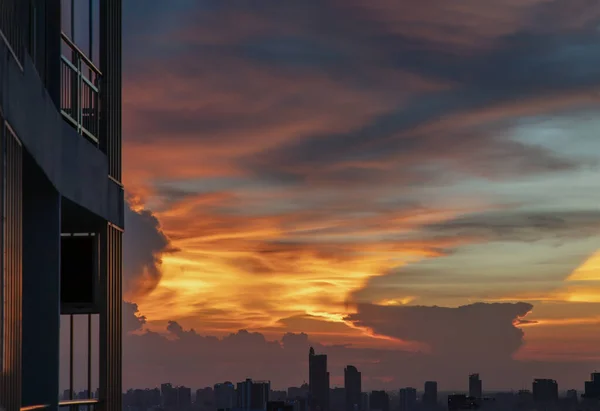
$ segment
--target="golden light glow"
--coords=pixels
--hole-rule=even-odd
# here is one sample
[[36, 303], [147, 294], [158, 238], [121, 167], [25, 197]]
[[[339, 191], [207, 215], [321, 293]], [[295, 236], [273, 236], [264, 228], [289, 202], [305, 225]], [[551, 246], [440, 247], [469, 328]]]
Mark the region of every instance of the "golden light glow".
[[581, 265], [575, 270], [571, 273], [567, 280], [570, 281], [600, 281], [600, 250], [595, 253], [589, 258]]

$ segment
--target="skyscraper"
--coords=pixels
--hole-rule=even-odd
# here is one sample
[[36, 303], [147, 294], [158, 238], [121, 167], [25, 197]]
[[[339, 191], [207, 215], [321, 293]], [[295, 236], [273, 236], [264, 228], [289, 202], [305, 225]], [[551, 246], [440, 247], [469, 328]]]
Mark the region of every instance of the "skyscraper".
[[329, 411], [329, 389], [330, 385], [329, 380], [329, 373], [327, 370], [327, 354], [316, 355], [313, 347], [310, 347], [309, 354], [309, 402], [311, 411]]
[[[25, 407], [42, 405], [52, 410], [57, 409], [59, 389], [67, 389], [72, 410], [84, 403], [98, 401], [104, 411], [119, 411], [122, 406], [121, 371], [121, 283], [122, 235], [124, 224], [124, 194], [121, 182], [121, 0], [0, 0], [0, 182], [1, 220], [0, 307], [0, 369], [0, 408], [11, 411]], [[59, 358], [61, 314], [64, 328], [69, 331], [70, 351], [64, 358]], [[86, 371], [74, 373], [73, 346], [86, 347], [87, 359], [79, 363]], [[98, 381], [99, 398], [77, 399], [73, 404], [75, 388], [82, 387], [90, 398]], [[59, 371], [61, 363], [68, 372], [68, 386], [59, 388]], [[75, 322], [87, 328], [81, 342], [73, 331]], [[95, 361], [91, 352], [99, 353]]]
[[537, 403], [552, 403], [558, 401], [558, 385], [555, 380], [547, 379], [535, 379], [532, 385], [533, 400]]
[[266, 381], [254, 381], [250, 379], [246, 379], [245, 381], [237, 383], [238, 408], [245, 410], [266, 410], [269, 399], [270, 386], [270, 382]]
[[361, 373], [357, 369], [357, 368], [349, 364], [344, 371], [345, 400], [346, 406], [347, 411], [362, 411], [361, 397], [362, 389]]
[[235, 387], [231, 382], [227, 381], [223, 383], [219, 383], [214, 385], [214, 392], [216, 407], [217, 410], [230, 410], [235, 408], [236, 402], [236, 398]]
[[399, 394], [400, 411], [413, 411], [416, 406], [417, 396], [417, 392], [415, 388], [408, 387], [406, 388], [400, 389]]
[[436, 381], [426, 381], [424, 385], [424, 389], [423, 402], [425, 406], [429, 409], [437, 405], [437, 393], [438, 389]]
[[479, 376], [479, 374], [473, 374], [469, 375], [469, 396], [478, 399], [482, 398], [483, 394], [482, 393], [482, 381]]

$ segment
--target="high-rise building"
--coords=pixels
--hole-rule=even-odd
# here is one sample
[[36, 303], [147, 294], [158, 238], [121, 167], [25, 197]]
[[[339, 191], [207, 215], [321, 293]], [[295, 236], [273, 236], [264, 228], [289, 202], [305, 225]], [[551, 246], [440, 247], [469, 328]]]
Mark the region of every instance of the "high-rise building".
[[256, 411], [259, 410], [266, 410], [269, 401], [270, 385], [270, 381], [254, 381], [251, 379], [247, 379], [243, 382], [237, 383], [237, 404], [239, 409]]
[[585, 382], [585, 389], [583, 397], [587, 399], [600, 399], [600, 373], [592, 373], [590, 380]]
[[417, 399], [417, 392], [415, 388], [408, 387], [406, 388], [400, 389], [399, 394], [400, 411], [414, 411], [416, 407]]
[[316, 355], [313, 347], [310, 347], [309, 354], [309, 402], [311, 411], [329, 411], [329, 390], [330, 384], [329, 373], [327, 370], [327, 354]]
[[190, 410], [192, 402], [191, 401], [191, 388], [182, 386], [178, 386], [177, 389], [177, 409], [181, 411]]
[[479, 374], [473, 374], [469, 375], [469, 396], [477, 399], [481, 399], [483, 397], [482, 388], [482, 381], [480, 378]]
[[362, 391], [362, 384], [361, 373], [353, 365], [349, 365], [345, 368], [344, 373], [345, 401], [347, 411], [362, 411], [361, 397]]
[[555, 380], [547, 379], [535, 379], [532, 385], [533, 400], [537, 403], [550, 403], [558, 401], [558, 385]]
[[[121, 372], [122, 236], [124, 224], [124, 194], [121, 182], [121, 0], [0, 0], [0, 176], [1, 226], [0, 315], [0, 408], [10, 411], [43, 405], [52, 410], [58, 407], [60, 390], [68, 389], [71, 409], [97, 400], [105, 411], [122, 410]], [[68, 330], [71, 350], [65, 357], [60, 356], [61, 327]], [[73, 346], [86, 347], [87, 359], [74, 364]], [[90, 395], [98, 388], [99, 398], [75, 399], [74, 392], [82, 388]], [[59, 386], [59, 370], [63, 366], [67, 371], [67, 386]], [[74, 333], [74, 324], [84, 326], [89, 332]], [[74, 365], [85, 367], [83, 372], [73, 373]]]
[[437, 396], [438, 390], [437, 381], [426, 381], [424, 385], [423, 405], [430, 409], [433, 407], [437, 406], [438, 401]]
[[371, 411], [390, 411], [390, 399], [388, 394], [384, 391], [372, 391], [369, 397], [369, 407]]
[[217, 411], [221, 410], [225, 411], [233, 409], [237, 404], [235, 387], [232, 382], [227, 381], [223, 383], [219, 383], [214, 385], [214, 392], [216, 407]]

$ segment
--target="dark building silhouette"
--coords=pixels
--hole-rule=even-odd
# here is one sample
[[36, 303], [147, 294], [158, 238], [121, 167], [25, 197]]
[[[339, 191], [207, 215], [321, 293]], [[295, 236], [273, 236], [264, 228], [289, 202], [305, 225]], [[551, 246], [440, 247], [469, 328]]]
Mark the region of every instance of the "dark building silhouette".
[[369, 397], [369, 405], [370, 411], [390, 411], [390, 399], [388, 394], [384, 391], [372, 391]]
[[[75, 388], [84, 390], [90, 402], [98, 401], [104, 411], [119, 411], [122, 407], [121, 369], [122, 305], [121, 279], [122, 235], [124, 224], [124, 193], [121, 181], [121, 0], [61, 0], [0, 0], [0, 182], [0, 208], [2, 225], [0, 277], [0, 366], [2, 373], [0, 384], [0, 408], [9, 411], [38, 406], [53, 410], [58, 408], [61, 360], [69, 371], [75, 366], [69, 358], [59, 358], [61, 318], [72, 337], [74, 320], [98, 330], [85, 335], [83, 342], [76, 339], [71, 346], [87, 347], [87, 359], [80, 363], [91, 371], [92, 346], [98, 353], [94, 369], [99, 385], [92, 387], [92, 373], [86, 370], [76, 386], [70, 377], [66, 400], [84, 400], [75, 396]], [[91, 398], [97, 388], [99, 396]]]
[[309, 351], [309, 402], [311, 411], [329, 411], [329, 392], [330, 388], [329, 377], [329, 373], [327, 370], [327, 355], [316, 355], [313, 347], [311, 347]]
[[247, 379], [243, 382], [237, 383], [237, 404], [239, 409], [248, 410], [266, 410], [267, 404], [269, 400], [270, 386], [270, 382], [266, 381], [254, 381], [251, 379]]
[[535, 403], [552, 403], [558, 401], [558, 385], [556, 381], [551, 379], [535, 379], [532, 386], [533, 399]]
[[218, 383], [214, 385], [214, 392], [216, 408], [218, 410], [231, 410], [237, 406], [237, 397], [234, 385], [229, 381], [222, 383]]
[[453, 394], [448, 396], [448, 410], [460, 410], [475, 409], [479, 408], [477, 402], [475, 398], [470, 396], [466, 396], [465, 394]]
[[191, 397], [191, 388], [182, 386], [177, 387], [177, 405], [178, 410], [182, 411], [189, 410], [192, 404]]
[[370, 411], [369, 397], [369, 393], [368, 392], [364, 392], [362, 393], [361, 394], [361, 411]]
[[339, 387], [334, 388], [330, 389], [329, 402], [330, 411], [346, 411], [346, 392], [345, 388]]
[[161, 392], [161, 404], [164, 409], [169, 410], [177, 408], [178, 404], [178, 396], [177, 389], [170, 383], [163, 383], [160, 390]]
[[267, 403], [267, 406], [266, 410], [269, 411], [294, 411], [294, 406], [291, 404], [289, 404], [284, 401], [271, 401]]
[[414, 411], [416, 407], [417, 403], [417, 390], [414, 388], [408, 387], [406, 388], [400, 389], [399, 394], [400, 411]]
[[214, 388], [208, 387], [196, 389], [194, 401], [194, 407], [199, 410], [212, 411], [217, 410], [216, 404], [216, 400]]
[[477, 374], [473, 374], [469, 375], [469, 396], [477, 399], [481, 399], [483, 397], [482, 386], [482, 381], [479, 376], [479, 374], [475, 373]]
[[348, 365], [344, 371], [345, 401], [347, 411], [362, 411], [361, 397], [362, 391], [362, 382], [361, 373], [353, 365]]
[[438, 402], [437, 396], [438, 390], [437, 381], [426, 381], [424, 385], [424, 389], [423, 402], [424, 406], [430, 409], [431, 408], [436, 406]]
[[585, 390], [582, 396], [587, 399], [600, 399], [600, 373], [592, 373], [590, 380], [585, 382]]
[[296, 399], [300, 398], [305, 399], [308, 397], [309, 391], [309, 385], [305, 383], [300, 387], [289, 387], [287, 391], [287, 395], [288, 399]]

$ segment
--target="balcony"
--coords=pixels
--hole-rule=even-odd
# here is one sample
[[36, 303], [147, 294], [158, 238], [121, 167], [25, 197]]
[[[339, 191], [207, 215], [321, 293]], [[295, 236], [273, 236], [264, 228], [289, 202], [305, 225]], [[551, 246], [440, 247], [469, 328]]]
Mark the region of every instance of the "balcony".
[[62, 34], [61, 82], [60, 111], [65, 120], [75, 128], [78, 132], [98, 147], [99, 144], [100, 84], [101, 72], [91, 61], [63, 32]]

